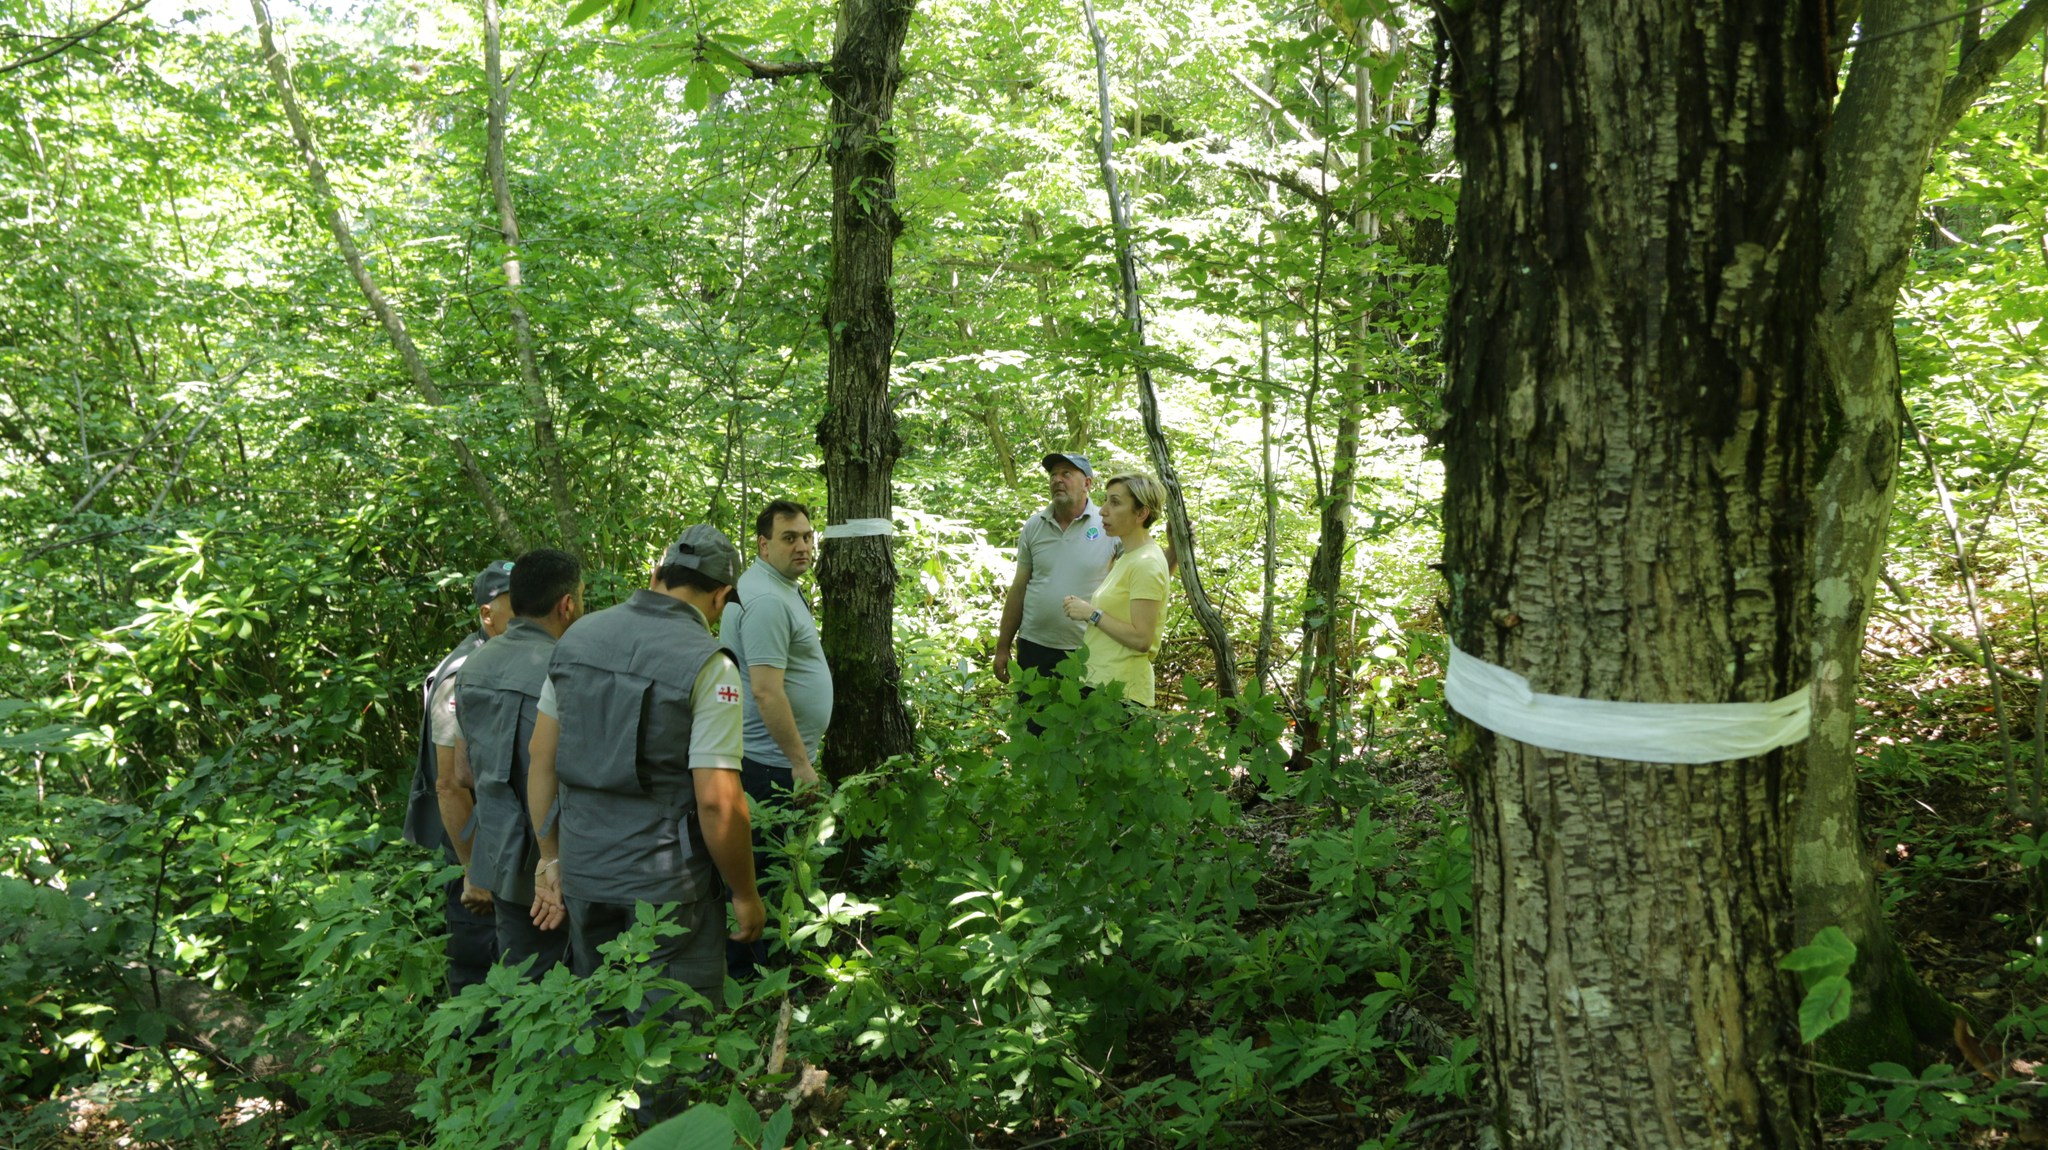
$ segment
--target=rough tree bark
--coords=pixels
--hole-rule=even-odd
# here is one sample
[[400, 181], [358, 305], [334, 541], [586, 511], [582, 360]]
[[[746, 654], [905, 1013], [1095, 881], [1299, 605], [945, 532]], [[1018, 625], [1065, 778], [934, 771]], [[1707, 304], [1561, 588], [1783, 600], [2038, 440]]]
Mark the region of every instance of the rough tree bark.
[[546, 479], [561, 545], [574, 552], [581, 553], [582, 533], [571, 494], [563, 452], [558, 441], [551, 401], [539, 375], [530, 320], [521, 298], [523, 291], [519, 228], [509, 184], [505, 151], [509, 102], [501, 65], [501, 21], [497, 0], [484, 0], [485, 62], [488, 92], [486, 169], [497, 209], [501, 237], [507, 248], [503, 269], [506, 279], [506, 302], [522, 387], [533, 420], [536, 447], [540, 465]]
[[[893, 245], [902, 225], [896, 210], [895, 151], [890, 125], [903, 47], [915, 0], [841, 0], [835, 50], [824, 80], [831, 93], [827, 149], [833, 184], [833, 246], [826, 320], [828, 335], [828, 408], [816, 435], [823, 453], [829, 524], [858, 519], [889, 519], [893, 513], [892, 471], [902, 448], [889, 386], [896, 320], [893, 303]], [[823, 608], [821, 634], [838, 695], [826, 740], [825, 770], [835, 781], [869, 770], [912, 747], [912, 724], [900, 695], [900, 670], [893, 648], [894, 594], [898, 579], [890, 536], [833, 537], [822, 550], [818, 573]]]
[[[1820, 144], [1826, 119], [1825, 0], [1482, 0], [1444, 13], [1456, 60], [1456, 148], [1464, 169], [1448, 333], [1445, 524], [1450, 636], [1467, 653], [1527, 676], [1535, 692], [1624, 702], [1761, 703], [1805, 689], [1810, 673], [1807, 513], [1819, 412], [1809, 334], [1818, 305]], [[1700, 766], [1624, 762], [1540, 749], [1460, 720], [1452, 755], [1469, 794], [1474, 855], [1475, 954], [1492, 1129], [1502, 1147], [1814, 1147], [1819, 1140], [1812, 1086], [1796, 1068], [1795, 989], [1774, 966], [1791, 944], [1791, 809], [1803, 767], [1800, 747]]]
[[1945, 1041], [1952, 1012], [1911, 973], [1881, 915], [1856, 802], [1855, 713], [1860, 658], [1890, 517], [1900, 437], [1900, 380], [1893, 326], [1898, 291], [1908, 273], [1924, 173], [1931, 151], [2030, 36], [2048, 22], [2048, 0], [2032, 0], [1976, 46], [1945, 85], [1953, 7], [1947, 0], [1868, 0], [1827, 145], [1822, 215], [1825, 246], [1815, 338], [1821, 357], [1824, 418], [1813, 527], [1815, 682], [1813, 736], [1808, 745], [1806, 787], [1797, 809], [1794, 862], [1795, 938], [1803, 943], [1824, 926], [1839, 925], [1859, 947], [1851, 1019], [1825, 1036], [1822, 1059], [1858, 1070], [1877, 1060], [1913, 1064], [1915, 1039]]
[[[1218, 695], [1233, 699], [1240, 693], [1233, 641], [1221, 616], [1208, 597], [1201, 579], [1193, 534], [1178, 476], [1173, 466], [1148, 368], [1141, 361], [1137, 368], [1141, 415], [1152, 464], [1167, 495], [1168, 529], [1181, 580], [1191, 610], [1215, 654]], [[1144, 348], [1143, 305], [1130, 240], [1131, 226], [1127, 207], [1118, 185], [1113, 150], [1115, 123], [1110, 98], [1107, 42], [1097, 23], [1091, 0], [1083, 0], [1084, 21], [1094, 49], [1100, 122], [1098, 155], [1112, 218], [1125, 319], [1136, 347]]]
[[[398, 354], [413, 385], [425, 402], [438, 408], [447, 404], [418, 350], [403, 319], [377, 286], [356, 244], [346, 211], [333, 189], [308, 121], [299, 103], [287, 59], [277, 45], [267, 0], [251, 0], [264, 63], [268, 67], [309, 178], [312, 206], [330, 230], [355, 281]], [[483, 505], [502, 543], [515, 554], [527, 550], [525, 538], [462, 436], [447, 435], [459, 465]]]

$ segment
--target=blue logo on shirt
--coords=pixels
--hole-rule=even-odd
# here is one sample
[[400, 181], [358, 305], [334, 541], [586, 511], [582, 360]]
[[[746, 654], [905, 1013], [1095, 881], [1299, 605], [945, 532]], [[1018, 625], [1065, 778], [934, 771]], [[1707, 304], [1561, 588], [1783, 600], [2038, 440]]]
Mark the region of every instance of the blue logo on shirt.
[[1091, 541], [1097, 539], [1100, 535], [1100, 529], [1091, 526], [1085, 533], [1085, 538]]

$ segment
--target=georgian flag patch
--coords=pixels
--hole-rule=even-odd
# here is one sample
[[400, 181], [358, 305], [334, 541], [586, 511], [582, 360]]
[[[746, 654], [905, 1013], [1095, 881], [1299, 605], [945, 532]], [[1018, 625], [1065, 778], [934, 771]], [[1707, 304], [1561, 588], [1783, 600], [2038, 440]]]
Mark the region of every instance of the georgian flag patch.
[[725, 704], [738, 704], [740, 700], [739, 692], [730, 685], [720, 685], [716, 692], [716, 697], [719, 702]]

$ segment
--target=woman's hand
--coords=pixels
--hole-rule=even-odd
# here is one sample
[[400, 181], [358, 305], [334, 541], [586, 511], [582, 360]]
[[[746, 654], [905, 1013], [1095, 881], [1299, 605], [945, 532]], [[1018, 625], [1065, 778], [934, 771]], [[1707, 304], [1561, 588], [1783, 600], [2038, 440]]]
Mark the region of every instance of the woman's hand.
[[1069, 619], [1076, 621], [1087, 621], [1094, 613], [1095, 609], [1091, 602], [1075, 596], [1067, 596], [1063, 602], [1064, 612]]

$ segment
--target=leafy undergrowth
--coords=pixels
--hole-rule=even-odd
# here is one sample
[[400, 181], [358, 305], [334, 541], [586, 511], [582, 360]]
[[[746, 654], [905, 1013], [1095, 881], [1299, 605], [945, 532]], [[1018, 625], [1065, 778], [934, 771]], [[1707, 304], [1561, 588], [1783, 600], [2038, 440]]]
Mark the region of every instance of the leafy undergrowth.
[[[697, 1031], [652, 1014], [634, 1026], [592, 1024], [679, 989], [621, 963], [578, 985], [559, 970], [533, 985], [504, 972], [449, 1003], [436, 1002], [440, 960], [431, 932], [439, 865], [400, 846], [350, 796], [354, 777], [308, 777], [280, 762], [221, 759], [144, 811], [80, 798], [56, 807], [14, 791], [4, 814], [13, 910], [6, 1001], [33, 1005], [0, 1017], [19, 1046], [6, 1131], [21, 1146], [277, 1144], [611, 1146], [630, 1136], [634, 1103], [680, 1091], [777, 1110], [790, 1091], [793, 1134], [816, 1146], [1319, 1146], [1400, 1145], [1467, 1144], [1477, 1068], [1469, 1018], [1470, 863], [1458, 808], [1420, 734], [1374, 747], [1374, 768], [1289, 765], [1284, 720], [1263, 703], [1235, 710], [1193, 687], [1188, 710], [1135, 719], [1111, 693], [1082, 696], [1068, 683], [1040, 687], [1045, 737], [1031, 736], [988, 697], [927, 698], [921, 757], [845, 786], [788, 828], [778, 917], [787, 964], [761, 983], [735, 989], [718, 1024]], [[251, 1025], [197, 1035], [190, 1013], [142, 1006], [136, 960]], [[620, 955], [646, 948], [660, 927], [650, 919], [617, 944]], [[55, 811], [69, 824], [62, 849], [34, 829]]]
[[[1853, 1112], [1832, 1125], [1837, 1136], [1893, 1146], [2048, 1146], [2048, 949], [2044, 944], [2042, 829], [2015, 815], [2010, 806], [1998, 721], [1983, 670], [1918, 628], [1882, 619], [1875, 622], [1862, 695], [1862, 815], [1887, 913], [1915, 971], [1932, 990], [1964, 1011], [1969, 1029], [1944, 1048], [1922, 1050], [1932, 1066], [1918, 1069], [1919, 1086], [1905, 1085], [1898, 1067], [1850, 1082]], [[2023, 789], [2034, 758], [2031, 690], [2009, 680], [2006, 693], [2018, 776]]]
[[[592, 1024], [677, 989], [621, 963], [576, 986], [560, 971], [533, 985], [509, 976], [441, 1004], [433, 893], [439, 864], [397, 845], [361, 804], [357, 776], [262, 756], [205, 763], [149, 810], [14, 791], [5, 808], [9, 947], [0, 966], [13, 1109], [0, 1129], [19, 1146], [616, 1146], [633, 1136], [632, 1105], [677, 1090], [787, 1123], [742, 1133], [752, 1143], [783, 1128], [809, 1146], [1456, 1147], [1474, 1145], [1477, 1083], [1469, 969], [1470, 869], [1461, 802], [1436, 750], [1436, 703], [1410, 678], [1372, 712], [1377, 739], [1337, 766], [1291, 754], [1285, 721], [1262, 703], [1234, 711], [1190, 684], [1186, 709], [1133, 721], [1115, 698], [1041, 687], [1046, 737], [1031, 736], [968, 683], [922, 697], [920, 757], [844, 787], [790, 824], [777, 922], [788, 958], [767, 980], [735, 991], [717, 1025], [697, 1031], [652, 1015], [634, 1026]], [[1867, 691], [1865, 814], [1883, 892], [1914, 965], [1937, 991], [1970, 1011], [1976, 1044], [1928, 1055], [1955, 1068], [1904, 1080], [1882, 1067], [1850, 1082], [1856, 1112], [1832, 1122], [1837, 1138], [1911, 1146], [2040, 1144], [2037, 1083], [2048, 1057], [2048, 982], [2027, 875], [2032, 829], [2010, 817], [1979, 677], [1892, 634]], [[137, 957], [268, 1027], [195, 1041], [187, 1016], [138, 1006]], [[646, 947], [660, 928], [649, 920], [620, 941], [620, 954]]]

